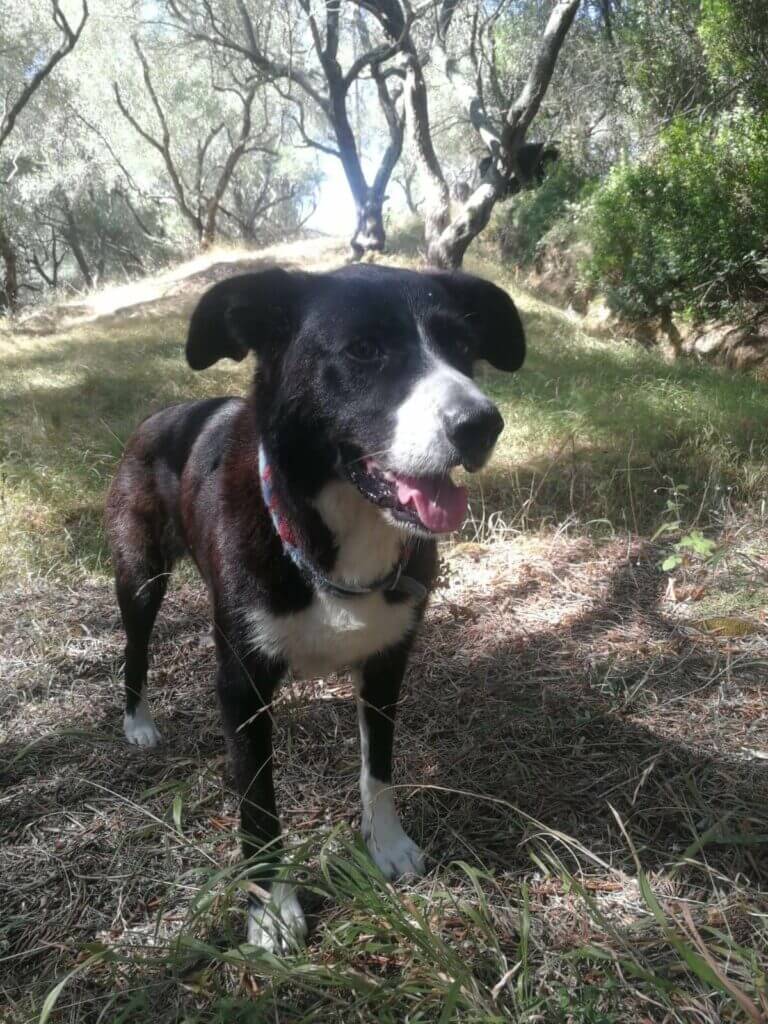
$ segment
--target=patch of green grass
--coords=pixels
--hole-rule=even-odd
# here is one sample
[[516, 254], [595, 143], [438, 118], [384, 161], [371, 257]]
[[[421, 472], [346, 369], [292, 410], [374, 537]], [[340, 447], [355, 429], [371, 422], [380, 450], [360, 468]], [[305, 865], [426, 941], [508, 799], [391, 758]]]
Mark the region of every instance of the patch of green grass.
[[187, 318], [171, 316], [91, 324], [49, 337], [18, 336], [7, 340], [0, 351], [3, 370], [0, 388], [0, 467], [3, 501], [0, 511], [0, 545], [4, 572], [17, 574], [30, 568], [39, 573], [102, 570], [106, 558], [102, 525], [104, 496], [125, 442], [141, 420], [160, 407], [196, 397], [245, 392], [249, 382], [248, 369], [224, 363], [201, 376], [187, 368], [183, 352]]
[[[504, 523], [520, 528], [557, 527], [565, 523], [580, 527], [650, 534], [672, 513], [683, 523], [719, 528], [727, 512], [736, 506], [763, 522], [768, 510], [768, 437], [766, 430], [768, 381], [691, 361], [666, 362], [660, 354], [633, 345], [599, 340], [583, 333], [568, 315], [523, 294], [517, 297], [528, 335], [529, 353], [522, 371], [511, 377], [490, 371], [482, 382], [503, 410], [506, 426], [490, 468], [480, 481], [487, 502]], [[475, 269], [489, 276], [494, 268], [478, 262]]]
[[[671, 364], [634, 346], [599, 341], [584, 334], [563, 314], [525, 296], [519, 297], [529, 339], [529, 356], [521, 373], [510, 376], [488, 371], [482, 382], [502, 410], [507, 426], [489, 470], [471, 483], [475, 517], [493, 513], [493, 522], [522, 529], [571, 524], [611, 533], [619, 529], [652, 534], [673, 502], [685, 522], [716, 526], [729, 506], [747, 506], [763, 518], [768, 490], [768, 443], [765, 430], [768, 384], [755, 378], [690, 363]], [[105, 557], [101, 521], [104, 494], [124, 442], [140, 420], [156, 409], [179, 400], [247, 390], [251, 367], [223, 363], [202, 375], [188, 370], [183, 357], [185, 318], [170, 316], [92, 324], [48, 337], [16, 337], [3, 345], [0, 387], [0, 472], [2, 476], [2, 544], [5, 572], [82, 566], [90, 572], [103, 567]]]

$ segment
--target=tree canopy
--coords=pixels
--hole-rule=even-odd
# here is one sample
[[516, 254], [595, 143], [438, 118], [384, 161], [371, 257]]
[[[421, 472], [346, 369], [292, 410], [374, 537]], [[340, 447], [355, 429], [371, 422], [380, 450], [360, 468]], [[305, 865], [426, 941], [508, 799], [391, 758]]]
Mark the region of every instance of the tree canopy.
[[[768, 108], [768, 14], [761, 0], [354, 0], [169, 0], [142, 6], [128, 0], [102, 0], [95, 10], [84, 0], [32, 0], [11, 16], [9, 0], [0, 0], [4, 27], [0, 53], [0, 183], [0, 253], [4, 274], [0, 305], [13, 308], [52, 288], [79, 289], [107, 279], [132, 276], [215, 243], [261, 245], [301, 232], [319, 202], [330, 202], [323, 183], [337, 163], [354, 205], [356, 222], [349, 228], [352, 257], [387, 246], [387, 223], [408, 213], [420, 223], [422, 254], [434, 265], [459, 267], [469, 245], [501, 211], [509, 235], [552, 170], [569, 183], [558, 209], [577, 200], [576, 180], [601, 193], [595, 202], [597, 257], [592, 270], [607, 280], [630, 270], [619, 235], [642, 247], [639, 220], [612, 235], [611, 210], [627, 192], [618, 179], [636, 171], [639, 191], [651, 168], [685, 160], [687, 132], [700, 161], [684, 187], [711, 197], [713, 181], [732, 181], [727, 168], [707, 169], [707, 158], [725, 161], [736, 145], [757, 147]], [[759, 215], [747, 241], [729, 236], [728, 259], [765, 251]], [[654, 270], [678, 262], [668, 233], [663, 253], [655, 245]], [[747, 176], [752, 188], [760, 186], [763, 158], [757, 151]], [[745, 210], [759, 205], [753, 193], [738, 201]]]

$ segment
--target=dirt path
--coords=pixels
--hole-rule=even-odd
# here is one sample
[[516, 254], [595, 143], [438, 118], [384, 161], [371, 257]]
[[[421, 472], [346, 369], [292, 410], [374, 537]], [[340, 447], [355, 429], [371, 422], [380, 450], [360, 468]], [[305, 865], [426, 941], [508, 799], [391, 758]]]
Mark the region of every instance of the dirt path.
[[168, 270], [140, 280], [99, 289], [79, 299], [50, 304], [24, 313], [16, 323], [16, 330], [25, 333], [53, 333], [92, 323], [104, 318], [127, 321], [134, 318], [188, 312], [195, 298], [208, 286], [235, 273], [246, 273], [272, 263], [312, 270], [321, 270], [344, 261], [344, 244], [338, 239], [320, 238], [276, 245], [259, 251], [217, 248]]

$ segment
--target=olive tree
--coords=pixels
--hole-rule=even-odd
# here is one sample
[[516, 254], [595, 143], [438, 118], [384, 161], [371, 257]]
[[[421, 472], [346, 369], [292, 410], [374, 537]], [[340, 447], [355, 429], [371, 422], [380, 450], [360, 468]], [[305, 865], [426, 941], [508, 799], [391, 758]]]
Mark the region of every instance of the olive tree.
[[[7, 191], [24, 160], [24, 145], [9, 146], [18, 121], [57, 66], [76, 47], [89, 15], [87, 0], [83, 0], [79, 20], [73, 23], [67, 17], [58, 0], [51, 0], [50, 17], [58, 38], [51, 39], [50, 24], [44, 25], [36, 7], [28, 8], [22, 12], [0, 11], [5, 33], [0, 49], [0, 89], [3, 95], [3, 107], [0, 113], [0, 180]], [[17, 245], [2, 206], [0, 206], [0, 256], [4, 265], [4, 278], [0, 296], [0, 309], [4, 304], [13, 311], [17, 308], [19, 299], [19, 279]], [[14, 26], [16, 32], [11, 36], [8, 26]]]
[[[504, 195], [512, 178], [525, 185], [530, 179], [532, 170], [521, 161], [528, 131], [543, 101], [562, 47], [580, 4], [580, 0], [555, 0], [518, 93], [504, 96], [501, 91], [493, 44], [496, 23], [507, 5], [504, 0], [490, 6], [477, 0], [465, 4], [460, 0], [441, 0], [435, 7], [429, 37], [421, 40], [414, 31], [408, 0], [358, 0], [379, 22], [391, 40], [398, 42], [410, 142], [425, 185], [424, 219], [428, 262], [450, 269], [461, 266], [467, 248], [488, 223], [494, 205]], [[426, 70], [436, 67], [472, 131], [489, 155], [480, 181], [457, 203], [453, 198], [435, 145], [430, 114], [430, 86]]]

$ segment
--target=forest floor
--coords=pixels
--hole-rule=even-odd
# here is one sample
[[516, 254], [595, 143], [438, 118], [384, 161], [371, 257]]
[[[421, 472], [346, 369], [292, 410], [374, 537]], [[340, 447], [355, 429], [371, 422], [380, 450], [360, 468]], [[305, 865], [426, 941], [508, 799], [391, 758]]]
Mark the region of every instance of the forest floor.
[[[341, 250], [315, 243], [258, 254], [219, 253], [147, 282], [38, 312], [0, 338], [0, 1022], [99, 1022], [403, 1021], [706, 1022], [768, 1020], [768, 443], [765, 429], [768, 383], [587, 336], [574, 317], [516, 293], [529, 335], [530, 357], [519, 375], [483, 374], [482, 383], [501, 406], [507, 426], [493, 463], [471, 486], [471, 514], [461, 535], [443, 547], [444, 572], [413, 659], [399, 721], [397, 782], [405, 825], [431, 856], [432, 871], [422, 880], [388, 886], [376, 875], [356, 838], [358, 765], [354, 706], [345, 677], [288, 683], [275, 713], [279, 801], [313, 926], [307, 951], [279, 959], [244, 946], [243, 878], [237, 862], [236, 815], [211, 682], [213, 664], [204, 591], [191, 570], [181, 570], [158, 623], [149, 690], [164, 744], [154, 753], [127, 747], [121, 734], [121, 636], [101, 526], [103, 495], [126, 437], [147, 412], [179, 399], [247, 389], [249, 366], [217, 367], [195, 376], [181, 355], [186, 319], [200, 290], [223, 275], [273, 259], [314, 269], [340, 262]], [[498, 267], [477, 261], [468, 267], [505, 281]]]

